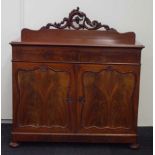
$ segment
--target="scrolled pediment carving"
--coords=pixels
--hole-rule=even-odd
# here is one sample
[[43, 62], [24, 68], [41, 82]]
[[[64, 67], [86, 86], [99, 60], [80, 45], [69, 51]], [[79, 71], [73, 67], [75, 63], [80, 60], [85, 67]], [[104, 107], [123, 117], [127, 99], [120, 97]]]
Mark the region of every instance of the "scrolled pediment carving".
[[78, 8], [73, 10], [69, 13], [69, 17], [65, 17], [60, 23], [56, 23], [56, 22], [52, 24], [53, 23], [48, 23], [47, 25], [42, 27], [41, 29], [51, 29], [49, 28], [53, 27], [57, 29], [67, 29], [82, 30], [86, 29], [87, 30], [97, 30], [101, 28], [104, 28], [104, 30], [109, 31], [109, 30], [112, 31], [116, 31], [115, 29], [111, 28], [107, 25], [101, 23], [96, 20], [92, 20], [92, 21], [89, 19], [85, 13], [79, 10], [79, 7], [76, 7]]

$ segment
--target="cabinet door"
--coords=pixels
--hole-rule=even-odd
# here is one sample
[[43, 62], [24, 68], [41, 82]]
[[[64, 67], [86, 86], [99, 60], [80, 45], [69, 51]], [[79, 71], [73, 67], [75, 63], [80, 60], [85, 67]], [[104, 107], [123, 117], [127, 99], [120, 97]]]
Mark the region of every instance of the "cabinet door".
[[73, 91], [73, 70], [72, 65], [67, 64], [39, 63], [18, 63], [14, 62], [13, 65], [13, 111], [14, 127], [20, 131], [32, 131], [44, 131], [45, 128], [47, 132], [62, 132], [71, 132], [72, 128], [72, 113]]
[[78, 132], [95, 133], [116, 133], [135, 132], [136, 123], [137, 117], [138, 97], [139, 77], [139, 66], [127, 65], [79, 65], [78, 82]]

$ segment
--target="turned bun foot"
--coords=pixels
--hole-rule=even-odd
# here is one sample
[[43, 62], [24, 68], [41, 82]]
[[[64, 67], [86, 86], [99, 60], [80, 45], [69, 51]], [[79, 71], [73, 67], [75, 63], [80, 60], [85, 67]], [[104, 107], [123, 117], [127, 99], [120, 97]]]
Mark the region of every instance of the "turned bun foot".
[[130, 149], [139, 149], [140, 148], [140, 144], [136, 143], [131, 144], [129, 145]]
[[19, 143], [15, 142], [10, 142], [9, 146], [13, 148], [15, 148], [19, 146]]

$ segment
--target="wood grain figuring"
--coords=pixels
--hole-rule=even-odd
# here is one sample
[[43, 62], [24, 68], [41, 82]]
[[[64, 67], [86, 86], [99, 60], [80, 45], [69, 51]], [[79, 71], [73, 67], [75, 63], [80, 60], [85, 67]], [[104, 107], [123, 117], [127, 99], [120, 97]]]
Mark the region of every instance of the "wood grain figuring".
[[83, 85], [84, 89], [85, 103], [82, 110], [82, 121], [83, 127], [88, 128], [89, 126], [89, 128], [93, 126], [97, 128], [105, 128], [103, 127], [110, 128], [115, 128], [119, 127], [126, 128], [130, 128], [132, 119], [131, 121], [133, 111], [133, 107], [131, 106], [132, 96], [134, 88], [135, 82], [135, 78], [133, 74], [131, 73], [123, 73], [113, 70], [106, 69], [98, 72], [89, 71], [84, 73], [83, 76]]
[[17, 68], [16, 73], [17, 84], [16, 84], [19, 96], [19, 98], [17, 108], [17, 127], [29, 127], [38, 128], [42, 127], [51, 128], [55, 127], [56, 128], [62, 128], [70, 130], [69, 128], [71, 128], [70, 122], [70, 118], [69, 103], [68, 98], [71, 98], [72, 94], [71, 93], [71, 73], [68, 71], [63, 69], [63, 67], [55, 65], [36, 64], [32, 64], [28, 67], [24, 66], [27, 64], [22, 64], [21, 63], [20, 68]]
[[[139, 66], [125, 65], [109, 65], [87, 64], [80, 64], [78, 71], [79, 71], [78, 78], [78, 83], [80, 83], [78, 86], [78, 96], [80, 96], [78, 101], [79, 103], [77, 107], [78, 111], [78, 132], [83, 133], [124, 133], [136, 133], [136, 125], [137, 115], [134, 113], [137, 112], [137, 95], [139, 84], [137, 81], [139, 80]], [[80, 98], [84, 98], [81, 103]]]
[[[135, 39], [136, 37], [134, 32], [130, 32], [120, 33], [106, 25], [102, 24], [96, 20], [92, 21], [82, 12], [78, 8], [70, 13], [68, 18], [64, 18], [62, 22], [54, 24], [50, 23], [38, 30], [30, 30], [26, 28], [21, 31], [21, 41], [17, 42], [11, 42], [12, 48], [12, 66], [13, 112], [13, 117], [12, 140], [9, 146], [16, 147], [19, 142], [29, 141], [38, 142], [36, 141], [59, 142], [78, 142], [101, 143], [129, 143], [132, 148], [137, 148], [137, 125], [138, 113], [139, 91], [140, 77], [141, 51], [144, 46], [136, 43]], [[101, 28], [105, 31], [97, 30]], [[52, 30], [52, 27], [57, 28]]]
[[110, 64], [115, 63], [121, 63], [126, 64], [124, 63], [136, 64], [140, 65], [140, 53], [138, 49], [131, 49], [133, 50], [126, 48], [127, 49], [121, 48], [113, 48], [113, 50], [110, 49], [112, 48], [98, 48], [86, 47], [88, 48], [80, 47], [61, 47], [57, 46], [53, 47], [49, 46], [21, 46], [17, 46], [12, 48], [14, 49], [13, 56], [13, 61], [15, 62], [19, 61], [36, 62], [42, 62], [46, 61], [47, 62], [51, 62], [80, 63], [99, 63], [103, 64], [108, 63]]
[[67, 73], [59, 71], [55, 71], [49, 68], [38, 68], [40, 69], [28, 70], [20, 70], [18, 73], [18, 83], [20, 96], [19, 117], [18, 115], [19, 121], [19, 126], [27, 125], [38, 126], [53, 126], [53, 125], [65, 127], [67, 122], [67, 118], [66, 114], [68, 113], [67, 108], [66, 102], [69, 85], [69, 76]]

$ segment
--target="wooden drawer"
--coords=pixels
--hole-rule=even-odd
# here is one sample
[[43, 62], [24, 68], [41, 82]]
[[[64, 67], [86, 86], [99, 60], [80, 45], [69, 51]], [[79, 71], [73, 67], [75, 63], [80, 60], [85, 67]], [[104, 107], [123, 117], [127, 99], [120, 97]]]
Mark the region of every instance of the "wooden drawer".
[[98, 48], [92, 47], [72, 47], [44, 46], [25, 46], [21, 45], [23, 46], [14, 46], [13, 49], [13, 61], [20, 61], [39, 62], [59, 62], [78, 63], [99, 63], [103, 64], [112, 63], [134, 63], [139, 64], [140, 62], [140, 52], [138, 49], [116, 48], [110, 49], [112, 48], [106, 48], [96, 47]]
[[22, 61], [39, 62], [43, 62], [60, 61], [69, 61], [76, 60], [75, 55], [76, 53], [71, 50], [66, 48], [61, 48], [63, 49], [56, 47], [52, 47], [54, 48], [47, 46], [48, 47], [44, 46], [16, 46], [18, 47], [14, 47], [13, 54], [13, 61]]
[[139, 50], [135, 49], [128, 49], [112, 48], [114, 49], [108, 48], [99, 48], [93, 49], [89, 48], [91, 49], [81, 49], [78, 53], [78, 61], [83, 62], [101, 63], [107, 64], [120, 63], [133, 63], [140, 64], [140, 54]]

